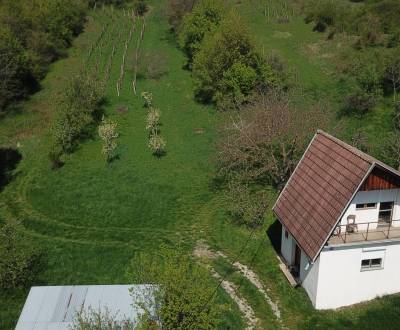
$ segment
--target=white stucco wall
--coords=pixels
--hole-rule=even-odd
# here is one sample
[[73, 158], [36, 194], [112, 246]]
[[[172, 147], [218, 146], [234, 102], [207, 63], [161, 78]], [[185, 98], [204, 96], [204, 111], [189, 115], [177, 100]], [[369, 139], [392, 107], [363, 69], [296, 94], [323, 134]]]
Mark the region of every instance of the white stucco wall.
[[[379, 202], [389, 202], [394, 201], [394, 205], [392, 219], [395, 220], [400, 220], [400, 189], [393, 189], [389, 190], [361, 191], [356, 194], [349, 207], [343, 216], [341, 220], [342, 225], [347, 225], [347, 217], [350, 215], [356, 215], [356, 222], [359, 223], [378, 222], [379, 206]], [[356, 204], [361, 204], [364, 203], [377, 203], [376, 208], [359, 210], [356, 210]], [[357, 227], [360, 230], [367, 230], [367, 225]], [[393, 222], [393, 226], [400, 226], [400, 221]], [[374, 225], [370, 225], [370, 229], [375, 229], [377, 225], [373, 224]]]
[[292, 236], [289, 232], [288, 234], [288, 238], [285, 237], [285, 228], [282, 224], [282, 230], [281, 237], [282, 235], [281, 242], [281, 254], [285, 260], [288, 265], [290, 265], [295, 261], [293, 260], [294, 256], [293, 252], [294, 250], [295, 242]]
[[300, 271], [300, 279], [302, 286], [306, 291], [311, 301], [314, 306], [316, 305], [317, 292], [318, 288], [319, 270], [319, 257], [314, 264], [311, 263], [305, 253], [302, 250], [301, 254]]
[[[329, 249], [325, 248], [321, 253], [317, 261], [306, 274], [302, 283], [316, 309], [328, 309], [341, 307], [373, 299], [379, 296], [400, 292], [400, 242], [387, 242], [379, 244], [367, 244], [355, 246], [345, 245]], [[383, 258], [383, 269], [361, 270], [361, 259]]]

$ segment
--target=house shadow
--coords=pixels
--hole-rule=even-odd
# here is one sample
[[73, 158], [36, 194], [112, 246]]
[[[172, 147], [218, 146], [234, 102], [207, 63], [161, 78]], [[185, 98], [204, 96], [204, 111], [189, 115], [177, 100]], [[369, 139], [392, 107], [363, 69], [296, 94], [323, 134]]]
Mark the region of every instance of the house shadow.
[[281, 241], [282, 235], [281, 237], [282, 230], [282, 226], [280, 222], [276, 219], [275, 220], [267, 229], [267, 234], [273, 247], [277, 254], [280, 254], [281, 245]]
[[10, 148], [0, 148], [0, 191], [2, 191], [7, 184], [13, 179], [15, 175], [13, 172], [16, 168], [18, 164], [22, 159], [22, 155], [18, 150]]

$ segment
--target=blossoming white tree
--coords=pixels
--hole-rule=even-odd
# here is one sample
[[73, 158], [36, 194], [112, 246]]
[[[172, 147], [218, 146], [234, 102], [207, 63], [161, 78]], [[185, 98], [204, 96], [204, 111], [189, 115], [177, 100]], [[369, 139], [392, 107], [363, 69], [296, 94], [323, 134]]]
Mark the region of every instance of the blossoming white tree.
[[102, 154], [105, 156], [107, 163], [111, 162], [115, 155], [115, 151], [117, 147], [117, 143], [116, 140], [119, 136], [116, 131], [117, 125], [116, 123], [109, 119], [105, 119], [103, 115], [102, 121], [98, 129], [98, 133], [103, 142]]

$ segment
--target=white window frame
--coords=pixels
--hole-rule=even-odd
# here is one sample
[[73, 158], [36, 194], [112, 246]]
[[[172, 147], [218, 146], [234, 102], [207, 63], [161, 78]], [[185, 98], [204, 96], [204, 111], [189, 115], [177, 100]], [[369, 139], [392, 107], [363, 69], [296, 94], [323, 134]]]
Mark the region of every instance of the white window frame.
[[[356, 203], [356, 209], [357, 211], [364, 210], [376, 209], [378, 207], [378, 203], [376, 202], [371, 202], [369, 203]], [[367, 206], [367, 204], [374, 204], [374, 206]], [[363, 207], [357, 207], [357, 205], [363, 205]]]

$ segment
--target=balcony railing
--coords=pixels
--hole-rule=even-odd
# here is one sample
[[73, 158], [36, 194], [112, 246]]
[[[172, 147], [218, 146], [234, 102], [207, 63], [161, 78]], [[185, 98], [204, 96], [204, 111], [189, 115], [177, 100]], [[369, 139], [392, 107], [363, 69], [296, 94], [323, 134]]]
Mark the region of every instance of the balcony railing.
[[390, 239], [396, 238], [400, 238], [400, 220], [393, 220], [387, 223], [383, 222], [371, 222], [355, 223], [343, 225], [338, 225], [329, 241], [330, 244], [347, 243], [366, 241], [372, 241]]

